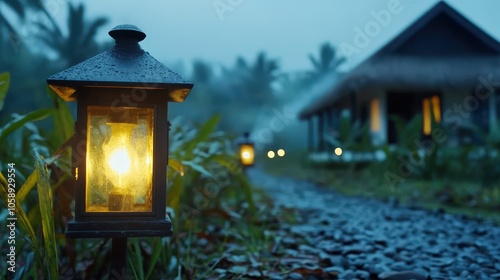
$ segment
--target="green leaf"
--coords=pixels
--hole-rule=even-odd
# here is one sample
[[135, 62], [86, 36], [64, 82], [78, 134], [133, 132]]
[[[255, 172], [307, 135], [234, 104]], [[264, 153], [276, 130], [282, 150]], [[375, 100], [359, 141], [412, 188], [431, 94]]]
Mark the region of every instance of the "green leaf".
[[161, 239], [159, 238], [155, 238], [155, 241], [153, 245], [154, 250], [150, 259], [149, 263], [149, 267], [147, 272], [146, 279], [150, 279], [150, 278], [159, 259], [161, 251], [163, 250], [163, 247], [161, 243]]
[[178, 172], [179, 172], [181, 176], [184, 176], [184, 170], [183, 166], [181, 162], [175, 159], [169, 159], [168, 166], [172, 168]]
[[[20, 202], [16, 200], [15, 207], [15, 211], [17, 219], [28, 238], [32, 246], [32, 250], [35, 254], [36, 261], [38, 265], [36, 267], [42, 267], [42, 263], [41, 252], [38, 246], [38, 243], [35, 232]], [[2, 197], [3, 201], [7, 201], [8, 197], [8, 185], [7, 181], [1, 172], [0, 174], [0, 183], [2, 187], [0, 189], [0, 196]]]
[[50, 279], [58, 279], [59, 274], [58, 261], [57, 246], [55, 238], [54, 220], [52, 212], [53, 210], [53, 200], [52, 187], [50, 183], [50, 175], [45, 163], [41, 158], [39, 154], [35, 151], [35, 160], [36, 170], [39, 174], [39, 178], [37, 186], [40, 210], [42, 218], [42, 225], [45, 249], [45, 258], [48, 267]]
[[72, 137], [74, 133], [74, 124], [75, 122], [67, 104], [67, 103], [58, 96], [55, 93], [50, 87], [47, 87], [47, 91], [49, 95], [53, 98], [55, 107], [57, 109], [54, 115], [54, 127], [58, 129], [55, 131], [55, 135], [59, 139], [53, 139], [57, 142], [55, 144], [58, 146], [62, 145], [65, 141]]
[[135, 238], [131, 240], [131, 241], [133, 248], [133, 255], [135, 255], [135, 263], [131, 266], [136, 268], [134, 270], [136, 273], [136, 279], [140, 279], [141, 280], [145, 279], [144, 277], [143, 260], [140, 246], [139, 241], [139, 239]]
[[202, 143], [208, 140], [210, 136], [215, 130], [215, 129], [220, 121], [220, 115], [215, 115], [212, 117], [206, 122], [200, 126], [195, 137], [195, 138], [181, 146], [179, 150], [184, 151], [189, 155], [188, 158], [192, 158], [194, 149], [201, 143]]
[[42, 120], [54, 113], [55, 109], [49, 109], [45, 108], [43, 109], [39, 109], [22, 116], [20, 116], [8, 123], [0, 129], [0, 144], [2, 144], [6, 137], [28, 122]]
[[200, 173], [212, 178], [213, 176], [206, 168], [201, 165], [198, 164], [191, 161], [182, 161], [182, 164], [186, 166], [188, 166], [197, 171]]
[[227, 168], [230, 173], [236, 173], [240, 168], [239, 161], [235, 158], [227, 155], [217, 154], [209, 157], [207, 160], [211, 162], [215, 162], [224, 167]]
[[16, 199], [21, 203], [23, 202], [25, 198], [28, 194], [33, 188], [36, 184], [38, 179], [38, 172], [34, 171], [33, 171], [31, 175], [29, 176], [21, 187], [18, 191], [16, 195]]
[[215, 129], [220, 121], [221, 117], [220, 115], [213, 115], [207, 122], [200, 126], [197, 137], [198, 140], [202, 141], [206, 141], [210, 135], [211, 133], [215, 131]]
[[10, 85], [10, 74], [7, 72], [2, 72], [4, 73], [0, 73], [0, 112], [2, 109], [4, 104], [4, 100], [5, 98]]

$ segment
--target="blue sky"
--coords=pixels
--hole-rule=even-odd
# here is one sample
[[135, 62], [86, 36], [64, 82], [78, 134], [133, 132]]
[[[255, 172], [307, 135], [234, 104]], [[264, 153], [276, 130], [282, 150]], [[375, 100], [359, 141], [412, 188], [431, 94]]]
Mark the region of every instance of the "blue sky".
[[[391, 13], [391, 18], [379, 30], [375, 29], [368, 43], [356, 54], [350, 55], [346, 67], [352, 66], [366, 58], [435, 4], [437, 0], [379, 0], [375, 1], [363, 0], [318, 0], [314, 1], [294, 0], [280, 1], [252, 0], [211, 0], [205, 1], [185, 0], [181, 1], [165, 0], [137, 1], [132, 0], [112, 1], [85, 0], [88, 16], [107, 15], [111, 22], [100, 32], [99, 39], [104, 40], [108, 39], [107, 31], [118, 24], [127, 23], [138, 25], [148, 36], [142, 44], [143, 48], [160, 60], [168, 64], [183, 61], [186, 65], [198, 58], [217, 64], [228, 65], [233, 64], [237, 55], [253, 60], [259, 51], [264, 50], [271, 57], [279, 59], [282, 69], [288, 71], [304, 70], [311, 66], [307, 57], [309, 53], [317, 53], [321, 43], [329, 42], [336, 46], [354, 45], [355, 29], [363, 30], [375, 19], [373, 14], [397, 6], [396, 13]], [[500, 8], [500, 1], [490, 0], [448, 0], [447, 2], [495, 38], [500, 40], [500, 30], [497, 19]], [[65, 22], [65, 6], [55, 15], [60, 21]]]

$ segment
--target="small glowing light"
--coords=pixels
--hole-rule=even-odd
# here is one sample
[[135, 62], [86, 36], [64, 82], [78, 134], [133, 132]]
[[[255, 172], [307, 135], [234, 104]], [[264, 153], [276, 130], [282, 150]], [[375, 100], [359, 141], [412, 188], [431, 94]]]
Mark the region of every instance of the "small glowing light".
[[125, 148], [122, 148], [115, 150], [110, 157], [108, 162], [111, 168], [112, 169], [117, 172], [117, 173], [122, 174], [128, 171], [130, 167], [131, 162], [128, 154]]
[[268, 151], [267, 156], [272, 159], [273, 157], [274, 159], [275, 155], [274, 151]]
[[279, 149], [277, 152], [277, 154], [279, 157], [283, 157], [285, 154], [285, 150], [283, 149]]
[[246, 151], [242, 153], [242, 157], [246, 159], [249, 159], [250, 157], [250, 153], [247, 151]]
[[342, 150], [340, 147], [337, 147], [334, 151], [334, 153], [338, 156], [342, 155], [343, 151]]

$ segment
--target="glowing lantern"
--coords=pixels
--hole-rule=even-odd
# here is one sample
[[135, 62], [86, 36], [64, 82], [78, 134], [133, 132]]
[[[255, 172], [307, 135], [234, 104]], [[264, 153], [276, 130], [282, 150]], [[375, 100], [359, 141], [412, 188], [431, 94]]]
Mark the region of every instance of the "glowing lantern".
[[194, 85], [163, 65], [142, 49], [139, 44], [147, 35], [133, 25], [119, 25], [108, 33], [117, 42], [113, 48], [83, 62], [50, 77], [47, 81], [50, 87], [65, 101], [77, 101], [77, 118], [72, 145], [72, 162], [75, 173], [75, 218], [68, 223], [66, 236], [70, 238], [91, 238], [102, 237], [121, 238], [141, 236], [168, 236], [172, 234], [171, 222], [166, 215], [166, 172], [168, 161], [168, 135], [167, 102], [183, 102]]
[[255, 153], [254, 144], [250, 141], [249, 137], [249, 133], [244, 133], [244, 137], [241, 140], [239, 144], [239, 153], [241, 165], [245, 167], [254, 165], [255, 157]]

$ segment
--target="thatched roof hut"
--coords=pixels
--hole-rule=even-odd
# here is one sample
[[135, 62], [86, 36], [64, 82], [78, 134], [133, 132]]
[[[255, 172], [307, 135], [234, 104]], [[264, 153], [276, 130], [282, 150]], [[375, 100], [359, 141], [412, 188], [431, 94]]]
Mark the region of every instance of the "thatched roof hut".
[[[500, 117], [500, 103], [495, 100], [496, 91], [500, 88], [500, 43], [444, 2], [439, 2], [392, 40], [370, 57], [341, 78], [338, 83], [326, 89], [322, 95], [311, 102], [299, 112], [299, 119], [307, 120], [309, 124], [309, 148], [315, 150], [325, 150], [324, 134], [335, 129], [335, 123], [341, 111], [348, 110], [352, 119], [370, 122], [372, 139], [377, 143], [393, 143], [397, 140], [395, 125], [388, 116], [399, 115], [406, 121], [418, 114], [423, 114], [424, 135], [429, 136], [433, 128], [431, 122], [433, 113], [439, 115], [438, 121], [445, 123], [457, 123], [456, 116], [448, 113], [441, 116], [441, 111], [447, 110], [463, 103], [468, 106], [471, 117], [465, 121], [481, 124], [483, 128], [496, 127], [496, 119]], [[479, 87], [485, 88], [493, 94], [488, 100], [473, 100], [474, 106], [466, 103]]]

